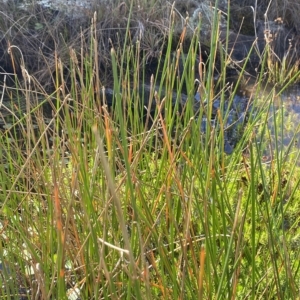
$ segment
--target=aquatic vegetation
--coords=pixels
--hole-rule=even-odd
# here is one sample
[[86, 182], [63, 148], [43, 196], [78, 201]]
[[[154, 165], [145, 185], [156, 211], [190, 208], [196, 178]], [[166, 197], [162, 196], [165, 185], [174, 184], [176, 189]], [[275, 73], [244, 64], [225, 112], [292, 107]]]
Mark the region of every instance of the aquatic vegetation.
[[[47, 72], [42, 76], [26, 67], [26, 59], [18, 60], [22, 73], [12, 78], [14, 85], [2, 85], [0, 134], [1, 152], [0, 174], [1, 246], [0, 250], [1, 296], [16, 299], [97, 299], [101, 298], [172, 299], [225, 299], [270, 298], [295, 299], [299, 293], [299, 181], [299, 152], [296, 142], [297, 132], [286, 145], [281, 142], [288, 126], [282, 106], [273, 104], [278, 92], [274, 86], [269, 93], [264, 93], [263, 73], [255, 79], [254, 88], [245, 95], [241, 94], [241, 83], [247, 80], [246, 66], [251, 54], [246, 57], [235, 80], [228, 81], [228, 65], [231, 59], [219, 44], [218, 10], [214, 11], [214, 21], [210, 52], [204, 53], [201, 48], [201, 19], [190, 40], [188, 50], [184, 49], [186, 34], [184, 25], [179, 40], [171, 34], [175, 27], [174, 11], [169, 14], [167, 35], [154, 27], [153, 31], [159, 38], [158, 45], [149, 36], [142, 42], [133, 38], [142, 26], [133, 27], [130, 18], [138, 8], [131, 7], [125, 29], [100, 36], [96, 13], [87, 29], [83, 29], [74, 44], [51, 54]], [[237, 128], [237, 139], [229, 156], [225, 150], [229, 127]], [[233, 108], [244, 112], [243, 117], [230, 122]], [[111, 38], [110, 51], [104, 51], [102, 45]], [[13, 63], [16, 52], [22, 58], [22, 48], [10, 53]], [[155, 72], [148, 67], [150, 59], [155, 60]], [[109, 70], [109, 77], [105, 85], [102, 76]], [[46, 87], [39, 82], [49, 76]], [[122, 40], [113, 39], [122, 31]]]
[[299, 67], [300, 61], [297, 52], [295, 44], [291, 37], [285, 37], [285, 39], [289, 40], [289, 44], [288, 48], [285, 52], [282, 57], [278, 56], [276, 49], [278, 46], [275, 38], [276, 34], [281, 34], [272, 32], [266, 28], [265, 37], [266, 41], [266, 45], [265, 49], [267, 58], [267, 66], [268, 78], [273, 84], [277, 84], [279, 86], [283, 86], [288, 83], [289, 84], [292, 82], [299, 82], [300, 76]]

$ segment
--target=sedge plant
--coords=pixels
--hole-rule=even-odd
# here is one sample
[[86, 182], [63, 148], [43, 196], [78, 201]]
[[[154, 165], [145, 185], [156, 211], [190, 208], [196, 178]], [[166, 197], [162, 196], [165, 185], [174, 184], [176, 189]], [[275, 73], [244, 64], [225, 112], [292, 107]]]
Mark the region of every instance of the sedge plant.
[[[158, 61], [161, 72], [154, 73], [148, 83], [145, 74], [145, 61], [140, 57], [139, 40], [133, 45], [130, 39], [130, 21], [127, 25], [126, 37], [122, 50], [111, 47], [111, 65], [113, 76], [113, 101], [109, 103], [99, 75], [96, 14], [93, 19], [90, 30], [91, 36], [88, 53], [69, 50], [70, 87], [65, 77], [64, 64], [56, 56], [55, 89], [51, 94], [45, 92], [33, 77], [24, 77], [25, 88], [18, 88], [18, 94], [27, 104], [26, 112], [9, 121], [10, 126], [1, 132], [1, 156], [6, 159], [0, 164], [1, 190], [1, 294], [7, 299], [15, 299], [21, 295], [34, 299], [249, 299], [296, 298], [299, 293], [299, 259], [297, 253], [299, 242], [299, 214], [298, 203], [299, 169], [296, 162], [300, 157], [292, 141], [284, 150], [279, 144], [284, 116], [279, 111], [270, 109], [274, 103], [275, 90], [266, 97], [261, 97], [262, 77], [257, 77], [256, 90], [249, 98], [251, 104], [237, 144], [230, 155], [224, 152], [224, 132], [229, 112], [224, 109], [226, 101], [233, 102], [237, 88], [228, 89], [225, 76], [228, 56], [219, 43], [218, 11], [215, 11], [210, 54], [206, 63], [201, 58], [200, 20], [191, 41], [188, 53], [183, 54], [182, 43], [186, 37], [184, 30], [173, 54], [172, 30], [174, 22], [171, 14], [169, 36], [166, 40], [165, 52]], [[222, 55], [220, 89], [216, 92], [213, 79], [217, 55]], [[195, 112], [194, 84], [195, 76], [199, 76], [200, 82], [201, 103]], [[51, 113], [46, 122], [44, 105], [35, 106], [32, 100], [35, 96], [50, 107]], [[270, 139], [269, 119], [273, 112], [275, 144]], [[218, 97], [222, 100], [213, 125], [213, 104]], [[142, 91], [146, 84], [150, 86], [150, 96], [146, 97]], [[203, 119], [207, 120], [205, 129], [201, 131]], [[269, 160], [265, 161], [266, 151], [270, 151]], [[242, 80], [243, 68], [237, 81]], [[188, 96], [182, 101], [183, 94]]]

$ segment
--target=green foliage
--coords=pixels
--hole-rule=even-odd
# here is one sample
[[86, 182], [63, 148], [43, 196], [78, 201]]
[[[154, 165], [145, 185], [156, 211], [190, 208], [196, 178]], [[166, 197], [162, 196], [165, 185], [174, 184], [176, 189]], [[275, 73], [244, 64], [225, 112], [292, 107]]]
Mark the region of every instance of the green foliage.
[[[1, 155], [6, 161], [0, 164], [1, 194], [1, 238], [0, 258], [2, 263], [1, 294], [9, 299], [15, 299], [15, 294], [28, 293], [28, 298], [53, 299], [74, 299], [77, 292], [82, 299], [256, 299], [295, 299], [299, 292], [299, 259], [297, 253], [299, 246], [299, 168], [296, 163], [299, 159], [293, 142], [283, 148], [279, 142], [284, 130], [281, 110], [272, 106], [274, 93], [263, 99], [259, 94], [262, 85], [261, 78], [257, 80], [248, 121], [231, 156], [224, 153], [224, 124], [228, 115], [220, 113], [215, 128], [207, 123], [205, 132], [201, 132], [202, 117], [212, 117], [212, 104], [216, 98], [213, 77], [216, 47], [211, 53], [207, 64], [199, 67], [202, 98], [207, 100], [207, 105], [201, 105], [196, 116], [194, 109], [194, 68], [198, 53], [199, 35], [196, 31], [187, 55], [183, 54], [180, 44], [174, 57], [171, 52], [172, 38], [167, 41], [165, 60], [161, 61], [162, 73], [151, 82], [156, 103], [154, 111], [146, 115], [146, 122], [140, 122], [145, 108], [138, 103], [147, 103], [137, 92], [143, 82], [138, 43], [133, 47], [125, 42], [123, 51], [111, 49], [115, 94], [111, 111], [103, 104], [102, 87], [98, 76], [96, 28], [92, 26], [91, 52], [78, 55], [70, 49], [70, 66], [71, 88], [67, 89], [63, 65], [56, 59], [56, 91], [51, 95], [46, 95], [32, 77], [25, 90], [19, 90], [19, 97], [25, 96], [27, 105], [27, 114], [11, 122], [12, 128], [0, 133]], [[53, 114], [47, 123], [43, 117], [42, 106], [32, 108], [30, 103], [37, 94], [50, 104]], [[220, 91], [221, 107], [236, 95], [236, 86], [228, 96], [224, 63]], [[182, 114], [178, 113], [183, 86], [188, 90], [188, 102]], [[272, 111], [274, 115], [274, 139], [270, 139], [268, 120]], [[212, 37], [217, 45], [218, 34], [217, 23]], [[185, 67], [178, 77], [178, 70], [181, 60]], [[172, 97], [175, 89], [178, 96], [174, 106]]]
[[292, 81], [293, 82], [299, 82], [300, 78], [299, 65], [299, 60], [296, 55], [295, 50], [290, 41], [289, 47], [281, 59], [277, 55], [274, 48], [276, 47], [271, 34], [266, 34], [266, 44], [265, 48], [267, 61], [266, 67], [267, 65], [268, 78], [270, 82], [277, 85], [282, 87], [286, 85], [290, 85]]

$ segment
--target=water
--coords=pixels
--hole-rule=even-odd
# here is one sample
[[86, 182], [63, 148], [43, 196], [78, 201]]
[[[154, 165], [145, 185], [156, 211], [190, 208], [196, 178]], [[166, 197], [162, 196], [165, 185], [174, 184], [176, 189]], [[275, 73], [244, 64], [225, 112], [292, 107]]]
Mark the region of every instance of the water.
[[[263, 152], [270, 162], [275, 152], [275, 146], [279, 152], [286, 155], [299, 153], [300, 147], [300, 85], [294, 85], [284, 91], [285, 92], [279, 93], [281, 91], [271, 86], [267, 86], [259, 92], [258, 105], [265, 108], [265, 112], [261, 117], [256, 128], [256, 139], [264, 150]], [[248, 89], [253, 93], [255, 93], [255, 87], [250, 84]]]
[[[282, 131], [282, 138], [281, 142], [283, 146], [288, 146], [293, 139], [296, 144], [300, 137], [300, 132], [299, 128], [300, 120], [300, 86], [293, 86], [286, 91], [280, 96], [278, 97], [277, 102], [274, 103], [274, 108], [277, 109], [278, 121], [279, 125], [281, 125]], [[274, 117], [270, 120], [274, 121]], [[271, 132], [275, 134], [274, 130]], [[298, 148], [300, 145], [298, 143]]]

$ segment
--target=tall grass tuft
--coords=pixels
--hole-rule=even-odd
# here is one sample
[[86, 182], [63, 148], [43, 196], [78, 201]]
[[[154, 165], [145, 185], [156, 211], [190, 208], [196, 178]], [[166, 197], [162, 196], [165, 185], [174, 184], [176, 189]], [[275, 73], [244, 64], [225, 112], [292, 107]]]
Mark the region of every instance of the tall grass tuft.
[[[172, 33], [167, 40], [165, 57], [160, 57], [161, 74], [155, 74], [148, 83], [145, 78], [145, 65], [139, 51], [140, 42], [130, 43], [129, 24], [123, 49], [111, 48], [114, 96], [111, 104], [99, 78], [97, 37], [95, 14], [90, 28], [92, 37], [87, 52], [83, 47], [80, 54], [70, 48], [70, 86], [68, 86], [64, 66], [59, 57], [55, 57], [55, 89], [52, 94], [46, 93], [34, 78], [24, 72], [25, 89], [17, 86], [14, 91], [7, 89], [12, 101], [18, 100], [26, 105], [26, 113], [12, 114], [0, 136], [3, 161], [0, 165], [1, 191], [1, 246], [0, 251], [2, 296], [11, 299], [25, 297], [32, 299], [244, 299], [264, 298], [296, 299], [299, 294], [299, 212], [298, 205], [299, 168], [296, 163], [299, 155], [292, 142], [284, 149], [279, 142], [283, 133], [283, 114], [274, 105], [275, 89], [267, 96], [260, 95], [263, 88], [261, 77], [257, 79], [256, 90], [251, 94], [247, 113], [248, 121], [243, 123], [238, 142], [230, 156], [223, 151], [226, 140], [224, 133], [229, 113], [224, 108], [226, 103], [231, 104], [237, 92], [237, 86], [228, 87], [225, 75], [227, 56], [223, 56], [221, 87], [217, 92], [213, 81], [216, 55], [218, 48], [218, 15], [216, 10], [212, 36], [211, 53], [206, 63], [201, 60], [199, 28], [195, 30], [188, 53], [184, 54], [182, 48], [185, 32], [183, 32], [175, 54], [172, 53]], [[195, 67], [199, 70], [201, 100], [197, 110], [194, 95]], [[210, 120], [213, 116], [212, 106], [218, 97], [221, 103], [213, 124]], [[272, 116], [275, 139], [271, 139], [269, 122]], [[146, 99], [142, 90], [150, 84], [150, 96]], [[52, 113], [45, 118], [46, 104]], [[243, 69], [236, 81], [242, 81]], [[171, 14], [170, 33], [174, 26]], [[182, 96], [187, 93], [187, 100], [183, 103]], [[201, 129], [206, 118], [205, 130]]]

